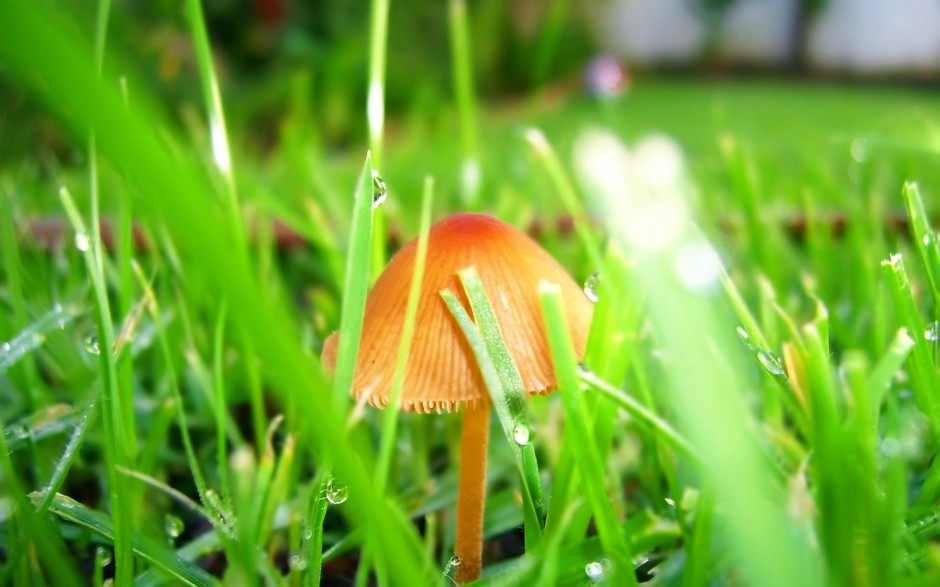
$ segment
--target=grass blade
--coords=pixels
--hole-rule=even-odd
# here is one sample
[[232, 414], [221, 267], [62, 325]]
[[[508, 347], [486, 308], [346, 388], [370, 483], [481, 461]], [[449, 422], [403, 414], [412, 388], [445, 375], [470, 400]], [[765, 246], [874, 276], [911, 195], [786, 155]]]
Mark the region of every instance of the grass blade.
[[904, 198], [907, 208], [911, 226], [911, 232], [917, 249], [926, 268], [934, 299], [936, 304], [940, 304], [940, 241], [936, 232], [932, 227], [923, 202], [918, 185], [914, 183], [905, 183], [903, 191]]
[[[440, 291], [442, 298], [464, 334], [473, 352], [517, 466], [520, 472], [527, 548], [536, 546], [541, 540], [542, 529], [541, 490], [537, 467], [534, 457], [526, 458], [523, 451], [534, 451], [530, 442], [521, 446], [516, 442], [514, 432], [517, 426], [525, 426], [528, 430], [528, 420], [521, 394], [521, 378], [518, 383], [511, 381], [520, 378], [505, 348], [481, 284], [475, 270], [469, 269], [458, 272], [468, 297], [476, 298], [475, 314], [483, 321], [476, 312], [483, 303], [490, 313], [486, 322], [486, 335], [482, 333], [483, 329], [475, 324], [454, 293], [449, 290]], [[490, 344], [503, 347], [505, 354], [499, 353], [500, 359], [493, 359]], [[503, 381], [504, 372], [510, 381]]]
[[71, 304], [57, 305], [45, 313], [10, 340], [0, 344], [0, 374], [2, 374], [31, 352], [39, 348], [45, 341], [45, 337], [56, 329], [60, 329], [70, 324], [82, 312], [77, 304]]
[[[213, 584], [211, 576], [198, 566], [183, 559], [178, 555], [161, 544], [149, 538], [134, 534], [132, 538], [133, 551], [142, 559], [153, 565], [170, 577], [185, 585], [193, 587], [208, 587]], [[114, 541], [114, 528], [111, 518], [99, 512], [94, 511], [66, 496], [57, 493], [52, 501], [50, 511], [65, 520], [87, 529], [109, 541]], [[39, 494], [32, 494], [33, 499], [39, 499]]]
[[120, 467], [129, 468], [130, 457], [128, 451], [132, 447], [126, 441], [125, 415], [132, 412], [123, 406], [123, 398], [118, 387], [117, 368], [112, 350], [114, 346], [114, 331], [103, 269], [100, 263], [102, 241], [90, 238], [84, 222], [67, 190], [63, 187], [60, 191], [61, 202], [76, 234], [76, 245], [82, 253], [94, 295], [101, 391], [100, 403], [103, 417], [108, 474], [108, 488], [112, 514], [115, 521], [114, 530], [115, 561], [117, 582], [129, 582], [133, 574], [133, 559], [131, 543], [133, 520], [126, 479], [116, 471]]
[[588, 384], [598, 391], [606, 398], [620, 407], [648, 428], [665, 442], [683, 454], [700, 462], [701, 457], [693, 446], [667, 422], [651, 411], [645, 406], [622, 390], [616, 388], [589, 371], [582, 370], [579, 374], [580, 380]]
[[365, 305], [368, 289], [369, 262], [373, 216], [373, 172], [371, 154], [367, 154], [362, 168], [354, 195], [352, 226], [346, 268], [341, 313], [342, 334], [339, 336], [333, 386], [332, 402], [334, 407], [334, 416], [344, 421], [348, 409], [355, 365], [361, 334]]
[[481, 181], [481, 172], [478, 145], [475, 98], [467, 8], [465, 0], [449, 0], [448, 4], [450, 44], [451, 48], [453, 79], [459, 117], [460, 138], [462, 151], [461, 186], [460, 192], [465, 208], [472, 208], [476, 205]]
[[422, 200], [420, 226], [414, 268], [406, 308], [396, 368], [393, 378], [393, 386], [389, 404], [384, 413], [379, 457], [376, 472], [376, 479], [379, 490], [384, 492], [387, 484], [395, 444], [400, 407], [399, 402], [402, 393], [406, 366], [416, 319], [427, 254], [434, 184], [433, 179], [428, 176], [425, 180]]
[[605, 485], [599, 481], [604, 478], [604, 468], [590, 432], [591, 424], [584, 404], [577, 372], [577, 359], [571, 339], [559, 287], [555, 284], [543, 282], [538, 289], [556, 376], [573, 442], [580, 446], [581, 454], [577, 462], [584, 484], [584, 491], [593, 511], [596, 526], [605, 550], [614, 560], [614, 584], [636, 585], [636, 578], [633, 569], [629, 543], [622, 533], [606, 493]]

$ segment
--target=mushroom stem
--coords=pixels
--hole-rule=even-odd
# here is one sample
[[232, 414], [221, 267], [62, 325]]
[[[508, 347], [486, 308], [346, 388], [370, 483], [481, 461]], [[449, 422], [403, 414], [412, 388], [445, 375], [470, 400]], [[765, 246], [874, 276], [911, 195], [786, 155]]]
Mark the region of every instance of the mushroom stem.
[[461, 561], [455, 572], [456, 582], [461, 585], [477, 579], [481, 576], [483, 535], [483, 518], [485, 498], [486, 463], [490, 412], [488, 402], [480, 407], [466, 407], [463, 416], [463, 426], [461, 439], [460, 462], [456, 527], [455, 553]]

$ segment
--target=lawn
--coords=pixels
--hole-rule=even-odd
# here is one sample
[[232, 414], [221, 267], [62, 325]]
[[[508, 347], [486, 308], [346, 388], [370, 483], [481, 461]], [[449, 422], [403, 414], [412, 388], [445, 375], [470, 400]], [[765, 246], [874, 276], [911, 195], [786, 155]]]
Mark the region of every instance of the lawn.
[[[624, 95], [598, 98], [569, 76], [520, 94], [484, 99], [457, 83], [455, 99], [434, 97], [418, 73], [408, 106], [389, 110], [383, 126], [366, 116], [365, 101], [346, 107], [358, 121], [339, 139], [305, 71], [278, 71], [271, 83], [226, 84], [211, 55], [199, 2], [187, 1], [181, 22], [195, 59], [190, 93], [171, 92], [135, 57], [120, 9], [105, 2], [86, 20], [16, 2], [0, 5], [0, 84], [12, 96], [0, 118], [0, 524], [0, 585], [104, 585], [448, 585], [461, 577], [455, 542], [463, 413], [423, 414], [360, 405], [349, 396], [356, 386], [367, 293], [392, 255], [414, 237], [431, 235], [416, 254], [429, 276], [438, 272], [434, 223], [464, 211], [490, 214], [530, 235], [564, 268], [594, 307], [583, 357], [569, 334], [578, 312], [551, 283], [525, 290], [558, 391], [524, 398], [526, 370], [500, 313], [506, 291], [493, 291], [484, 264], [452, 278], [450, 294], [431, 293], [477, 361], [493, 409], [489, 418], [481, 585], [919, 585], [940, 582], [940, 371], [940, 248], [935, 227], [940, 186], [940, 101], [933, 86], [785, 77], [636, 73]], [[533, 254], [511, 249], [506, 279], [528, 273]], [[380, 347], [381, 360], [404, 373], [409, 346]], [[417, 301], [399, 310], [404, 330], [424, 324]], [[336, 330], [343, 332], [327, 370], [321, 363], [324, 342]], [[362, 84], [384, 84], [381, 69], [351, 68]], [[457, 41], [454, 78], [469, 76]], [[398, 298], [409, 299], [412, 281], [402, 278]], [[108, 21], [122, 46], [109, 48]]]

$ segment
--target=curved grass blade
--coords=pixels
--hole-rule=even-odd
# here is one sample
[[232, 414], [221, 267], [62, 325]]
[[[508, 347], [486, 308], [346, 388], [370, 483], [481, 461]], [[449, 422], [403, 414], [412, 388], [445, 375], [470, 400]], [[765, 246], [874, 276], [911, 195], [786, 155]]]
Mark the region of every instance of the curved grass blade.
[[582, 381], [590, 385], [598, 391], [605, 397], [619, 406], [671, 446], [687, 456], [699, 461], [703, 458], [686, 439], [667, 422], [658, 416], [641, 403], [626, 393], [588, 371], [580, 371], [579, 376]]
[[75, 318], [81, 314], [81, 308], [76, 304], [70, 303], [63, 305], [57, 305], [21, 331], [12, 339], [0, 345], [0, 375], [6, 371], [29, 353], [43, 345], [46, 335], [57, 329], [61, 329], [71, 323]]
[[[131, 538], [133, 552], [169, 576], [185, 585], [196, 587], [209, 587], [212, 583], [212, 578], [207, 572], [182, 558], [177, 554], [160, 543], [141, 535], [135, 534]], [[85, 528], [109, 541], [113, 541], [114, 530], [111, 518], [105, 514], [95, 511], [64, 495], [57, 494], [53, 497], [49, 510], [63, 519]], [[40, 492], [35, 492], [29, 496], [35, 501], [45, 498]]]

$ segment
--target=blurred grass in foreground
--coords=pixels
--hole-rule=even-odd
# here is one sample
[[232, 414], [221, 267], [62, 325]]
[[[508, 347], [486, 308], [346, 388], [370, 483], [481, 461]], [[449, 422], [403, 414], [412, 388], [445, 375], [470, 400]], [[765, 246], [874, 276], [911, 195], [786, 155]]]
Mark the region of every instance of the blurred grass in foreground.
[[[581, 585], [627, 574], [665, 584], [920, 584], [940, 580], [940, 488], [937, 349], [938, 253], [931, 201], [940, 190], [936, 142], [937, 98], [913, 91], [800, 86], [771, 82], [640, 81], [625, 99], [603, 103], [575, 94], [559, 106], [536, 100], [479, 111], [480, 208], [534, 231], [577, 279], [591, 279], [596, 316], [580, 375], [561, 339], [563, 310], [542, 292], [564, 395], [529, 400], [527, 410], [548, 508], [544, 537], [522, 558], [511, 544], [524, 518], [514, 451], [493, 441], [485, 529], [493, 559], [481, 581], [491, 584]], [[368, 282], [371, 169], [363, 148], [332, 159], [310, 127], [309, 90], [298, 77], [274, 147], [260, 159], [238, 127], [227, 127], [233, 175], [220, 168], [212, 124], [193, 122], [181, 129], [158, 106], [151, 89], [113, 58], [98, 80], [91, 41], [61, 15], [17, 2], [0, 6], [0, 59], [6, 74], [58, 118], [81, 154], [93, 134], [99, 170], [29, 160], [0, 172], [2, 275], [0, 294], [0, 403], [3, 506], [0, 578], [16, 585], [73, 584], [91, 564], [95, 583], [110, 575], [144, 584], [207, 584], [214, 575], [231, 584], [330, 584], [359, 571], [360, 585], [372, 575], [383, 585], [433, 584], [451, 571], [458, 420], [401, 414], [393, 461], [377, 485], [373, 477], [383, 414], [350, 420], [344, 375], [332, 385], [321, 377], [317, 356], [326, 333], [355, 319]], [[418, 232], [421, 186], [435, 175], [435, 217], [459, 209], [467, 147], [452, 139], [464, 110], [411, 114], [388, 132], [381, 173], [390, 190], [382, 210], [394, 243]], [[34, 213], [63, 213], [56, 195], [63, 185], [80, 207], [64, 245], [47, 255], [21, 235]], [[102, 216], [120, 219], [117, 253], [106, 254], [100, 234], [79, 229], [98, 188]], [[268, 227], [275, 216], [309, 239], [308, 247], [285, 254]], [[130, 213], [150, 240], [148, 249], [133, 250]], [[133, 401], [115, 410], [105, 401], [115, 396]], [[562, 212], [574, 221], [574, 233], [555, 220]], [[114, 430], [93, 416], [106, 409]]]

